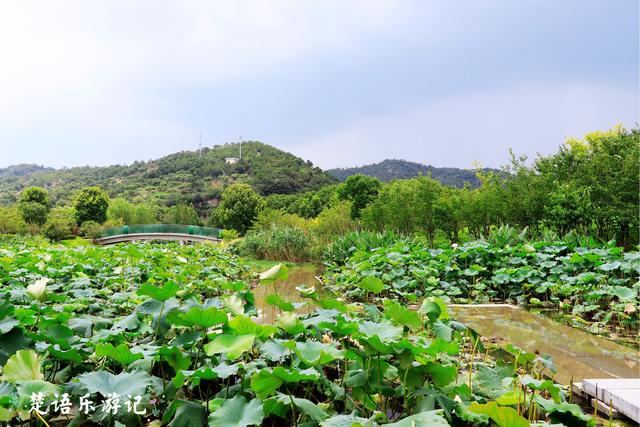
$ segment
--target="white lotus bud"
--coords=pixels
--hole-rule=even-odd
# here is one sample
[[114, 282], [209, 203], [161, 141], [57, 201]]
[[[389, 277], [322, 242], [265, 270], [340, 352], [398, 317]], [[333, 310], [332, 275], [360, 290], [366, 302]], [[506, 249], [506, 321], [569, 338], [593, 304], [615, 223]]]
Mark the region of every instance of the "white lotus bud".
[[37, 280], [32, 284], [27, 287], [27, 291], [35, 300], [41, 301], [44, 297], [46, 289], [46, 286], [50, 279], [45, 277], [46, 278], [41, 278]]

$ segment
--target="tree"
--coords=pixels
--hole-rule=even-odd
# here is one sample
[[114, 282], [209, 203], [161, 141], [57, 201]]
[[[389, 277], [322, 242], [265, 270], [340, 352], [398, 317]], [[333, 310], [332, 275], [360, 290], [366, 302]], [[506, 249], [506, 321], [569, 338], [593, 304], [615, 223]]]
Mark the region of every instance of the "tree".
[[18, 205], [22, 216], [25, 222], [32, 224], [43, 225], [46, 221], [50, 208], [50, 202], [48, 194], [46, 190], [40, 187], [28, 187], [21, 194]]
[[163, 216], [163, 222], [171, 224], [178, 224], [197, 225], [200, 221], [199, 217], [193, 206], [184, 204], [180, 204], [168, 208]]
[[349, 177], [337, 188], [337, 194], [340, 200], [347, 200], [352, 202], [351, 207], [351, 215], [352, 219], [356, 219], [360, 218], [360, 212], [376, 198], [381, 187], [381, 182], [376, 178], [361, 174], [357, 174]]
[[220, 203], [213, 213], [215, 222], [225, 228], [231, 228], [243, 234], [249, 229], [261, 210], [262, 210], [265, 204], [264, 200], [247, 184], [233, 184], [225, 189], [222, 194]]
[[442, 189], [441, 184], [429, 177], [422, 176], [414, 179], [394, 181], [383, 187], [378, 196], [367, 208], [362, 211], [362, 221], [368, 227], [380, 230], [392, 230], [405, 234], [417, 232], [424, 232], [429, 239], [430, 244], [432, 244], [436, 228], [435, 205]]
[[109, 198], [108, 194], [98, 187], [86, 187], [81, 190], [76, 197], [73, 204], [75, 211], [75, 219], [78, 224], [81, 224], [87, 221], [94, 221], [101, 224], [105, 222], [107, 218], [107, 212], [109, 204]]

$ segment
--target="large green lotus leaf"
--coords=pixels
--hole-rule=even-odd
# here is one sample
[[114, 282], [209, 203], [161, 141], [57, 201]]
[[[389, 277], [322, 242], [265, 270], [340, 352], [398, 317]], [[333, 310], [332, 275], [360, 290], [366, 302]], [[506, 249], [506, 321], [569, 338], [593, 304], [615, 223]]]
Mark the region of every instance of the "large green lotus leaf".
[[179, 401], [180, 405], [176, 408], [172, 421], [167, 425], [171, 427], [189, 427], [204, 426], [206, 423], [205, 409], [202, 405], [195, 402], [187, 401]]
[[176, 283], [170, 281], [160, 287], [155, 286], [148, 283], [143, 284], [137, 291], [137, 295], [145, 295], [162, 302], [168, 300], [176, 295], [180, 288]]
[[379, 278], [374, 276], [365, 276], [358, 284], [359, 287], [367, 291], [375, 293], [380, 293], [384, 289], [384, 285], [383, 281]]
[[500, 405], [505, 406], [513, 406], [519, 404], [525, 403], [526, 398], [526, 394], [519, 388], [516, 390], [511, 390], [506, 392], [494, 400]]
[[552, 422], [561, 423], [568, 426], [589, 427], [594, 427], [596, 424], [596, 419], [587, 414], [583, 413], [582, 409], [578, 405], [566, 402], [557, 403], [552, 400], [545, 399], [538, 395], [535, 395], [535, 402], [542, 407], [549, 416]]
[[322, 427], [378, 427], [378, 424], [373, 421], [360, 417], [353, 415], [337, 415], [326, 419], [319, 424]]
[[307, 341], [305, 342], [295, 342], [295, 344], [287, 343], [288, 347], [293, 349], [297, 356], [305, 363], [312, 366], [325, 364], [337, 359], [341, 359], [344, 357], [344, 353], [331, 344], [326, 344], [315, 341]]
[[382, 320], [378, 322], [365, 321], [359, 324], [359, 331], [367, 337], [377, 336], [382, 342], [393, 342], [402, 338], [403, 332], [403, 328], [394, 326], [392, 323], [387, 320]]
[[224, 363], [221, 363], [211, 369], [217, 374], [219, 379], [225, 379], [232, 375], [235, 375], [238, 371], [240, 365], [236, 364], [228, 365]]
[[7, 382], [0, 382], [0, 406], [9, 406], [17, 396], [17, 390], [15, 384]]
[[260, 281], [266, 282], [270, 282], [280, 280], [286, 280], [288, 277], [288, 268], [283, 264], [280, 263], [261, 273], [260, 273], [259, 277]]
[[3, 373], [0, 380], [7, 381], [18, 381], [43, 380], [44, 378], [41, 372], [41, 362], [37, 354], [32, 350], [18, 350], [15, 354], [10, 357], [3, 368]]
[[284, 382], [283, 380], [274, 375], [269, 370], [263, 369], [252, 376], [250, 384], [251, 388], [260, 399], [265, 399], [274, 394], [276, 391]]
[[429, 318], [431, 322], [435, 321], [436, 319], [447, 320], [449, 317], [446, 304], [441, 298], [435, 297], [426, 297], [418, 311], [421, 314], [425, 315]]
[[224, 298], [223, 301], [224, 305], [231, 314], [238, 316], [244, 314], [244, 302], [241, 298], [236, 295], [232, 295]]
[[473, 379], [473, 386], [476, 393], [494, 400], [513, 388], [507, 387], [502, 382], [503, 378], [508, 378], [512, 377], [514, 373], [512, 367], [506, 367], [497, 366], [493, 368], [487, 366], [479, 365]]
[[313, 420], [317, 422], [323, 421], [330, 416], [322, 409], [312, 402], [306, 399], [300, 398], [295, 397], [279, 393], [277, 397], [278, 401], [284, 404], [290, 404], [292, 399], [294, 405], [302, 412], [308, 416]]
[[59, 345], [49, 345], [48, 350], [49, 355], [59, 360], [62, 360], [74, 362], [78, 364], [83, 363], [84, 357], [77, 348], [71, 348], [68, 350], [62, 350]]
[[31, 347], [32, 342], [21, 328], [15, 328], [5, 334], [0, 334], [0, 366], [5, 364], [11, 355], [15, 354], [19, 350]]
[[205, 352], [210, 356], [214, 354], [224, 354], [231, 360], [238, 358], [245, 352], [251, 349], [255, 340], [255, 335], [250, 334], [248, 335], [242, 335], [220, 334], [211, 342], [205, 345], [204, 348]]
[[16, 318], [12, 317], [8, 317], [1, 320], [0, 321], [0, 334], [3, 334], [8, 332], [20, 323]]
[[162, 346], [158, 352], [158, 356], [165, 361], [177, 371], [182, 370], [188, 369], [191, 364], [191, 359], [188, 355], [184, 353], [177, 347], [166, 347]]
[[100, 343], [96, 345], [95, 351], [96, 357], [108, 357], [126, 366], [137, 360], [144, 358], [144, 355], [140, 353], [133, 353], [129, 348], [129, 346], [123, 343], [115, 347], [109, 343]]
[[266, 297], [265, 302], [269, 305], [274, 306], [284, 311], [294, 311], [295, 309], [294, 305], [290, 302], [286, 300], [279, 295], [275, 294], [270, 294]]
[[457, 376], [457, 368], [454, 364], [445, 365], [437, 363], [428, 362], [425, 367], [428, 374], [436, 385], [441, 388], [446, 386], [455, 380]]
[[298, 317], [296, 313], [290, 312], [284, 312], [279, 315], [277, 319], [277, 325], [290, 335], [296, 335], [304, 332], [306, 328], [303, 323]]
[[248, 404], [246, 400], [243, 396], [237, 395], [234, 398], [225, 400], [221, 407], [209, 416], [209, 427], [245, 427], [253, 425], [260, 425], [264, 417], [263, 410], [263, 405], [260, 399], [252, 399]]
[[235, 317], [228, 322], [227, 329], [231, 330], [237, 335], [254, 335], [264, 340], [268, 338], [278, 331], [278, 328], [272, 325], [262, 325], [255, 322], [243, 315]]
[[[205, 309], [199, 306], [194, 306], [184, 313], [174, 311], [171, 313], [181, 321], [175, 323], [187, 327], [195, 326], [199, 326], [203, 328], [210, 328], [215, 325], [219, 324], [223, 324], [228, 321], [228, 316], [226, 312], [214, 307], [210, 307]], [[168, 320], [174, 324], [173, 318], [168, 316]]]
[[18, 395], [22, 398], [26, 397], [30, 398], [33, 393], [42, 393], [46, 397], [52, 397], [60, 393], [61, 388], [58, 386], [49, 382], [42, 380], [31, 380], [29, 381], [19, 381], [17, 384], [17, 389]]
[[432, 325], [433, 334], [438, 338], [440, 338], [448, 342], [452, 342], [453, 329], [439, 320], [436, 320]]
[[429, 411], [423, 412], [407, 417], [399, 421], [393, 423], [385, 424], [385, 426], [392, 427], [425, 427], [448, 426], [450, 425], [443, 416], [443, 410], [433, 410]]
[[434, 354], [442, 353], [446, 353], [450, 355], [457, 355], [459, 352], [459, 347], [460, 349], [459, 343], [455, 342], [448, 342], [441, 338], [437, 338], [430, 344], [428, 349], [430, 353]]
[[319, 377], [318, 372], [312, 368], [304, 370], [289, 369], [279, 366], [272, 369], [264, 369], [253, 375], [251, 379], [251, 387], [260, 399], [264, 399], [270, 396], [284, 383], [293, 383], [303, 381], [316, 381]]
[[638, 299], [638, 293], [631, 288], [620, 286], [612, 286], [608, 289], [610, 289], [611, 293], [618, 297], [622, 301], [630, 301]]
[[412, 331], [416, 331], [420, 330], [422, 326], [422, 322], [419, 316], [415, 311], [407, 309], [408, 308], [404, 307], [397, 302], [394, 303], [386, 307], [384, 312], [386, 317], [392, 320], [396, 324], [405, 326], [409, 327]]
[[530, 425], [526, 419], [519, 415], [517, 411], [510, 407], [504, 407], [500, 406], [495, 402], [489, 402], [485, 404], [481, 404], [474, 402], [469, 407], [470, 411], [486, 415], [494, 421], [498, 427], [530, 427]]
[[485, 414], [480, 414], [470, 411], [467, 406], [462, 403], [457, 403], [454, 411], [457, 416], [464, 421], [474, 424], [480, 424], [487, 425], [489, 422], [489, 417]]
[[269, 360], [273, 362], [279, 362], [283, 361], [290, 352], [283, 344], [284, 341], [280, 340], [269, 340], [260, 345], [260, 352], [262, 356]]
[[537, 380], [527, 374], [521, 377], [520, 382], [521, 384], [534, 390], [546, 390], [555, 402], [560, 402], [562, 398], [562, 388], [559, 384], [555, 384], [550, 380]]
[[96, 371], [82, 374], [77, 377], [81, 386], [87, 389], [90, 394], [99, 393], [105, 396], [108, 394], [117, 393], [121, 395], [143, 395], [148, 385], [152, 384], [152, 378], [148, 373], [137, 370], [132, 372], [123, 372], [117, 375], [111, 373], [106, 371]]

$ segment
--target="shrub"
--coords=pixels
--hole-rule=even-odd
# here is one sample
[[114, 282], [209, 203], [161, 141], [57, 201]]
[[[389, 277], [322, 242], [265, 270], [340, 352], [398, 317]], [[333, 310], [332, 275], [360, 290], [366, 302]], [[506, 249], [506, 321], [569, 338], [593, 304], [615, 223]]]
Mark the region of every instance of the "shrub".
[[356, 229], [358, 224], [351, 218], [350, 214], [351, 206], [349, 202], [340, 202], [334, 206], [324, 209], [313, 222], [312, 231], [315, 236], [323, 243], [328, 243], [338, 236], [342, 236]]
[[225, 230], [221, 230], [219, 236], [222, 240], [226, 242], [235, 240], [239, 238], [239, 233], [235, 230], [231, 229], [227, 229]]
[[363, 231], [349, 233], [338, 238], [325, 248], [322, 257], [324, 262], [329, 262], [339, 266], [344, 265], [347, 259], [356, 251], [370, 251], [375, 248], [386, 247], [391, 245], [402, 239], [402, 236], [390, 231], [382, 233]]
[[42, 233], [44, 236], [53, 241], [58, 241], [68, 239], [73, 237], [73, 232], [76, 225], [74, 212], [72, 208], [54, 208], [51, 212], [43, 228]]
[[24, 220], [19, 209], [15, 206], [10, 207], [0, 207], [0, 234], [26, 234], [29, 230], [27, 223]]
[[311, 238], [302, 230], [288, 226], [277, 226], [275, 225], [268, 229], [250, 231], [241, 242], [237, 246], [238, 251], [241, 255], [261, 259], [275, 260], [293, 262], [303, 262], [313, 259], [311, 248], [312, 244]]
[[80, 235], [85, 238], [89, 239], [94, 240], [100, 237], [102, 232], [102, 226], [94, 221], [85, 221], [80, 227]]

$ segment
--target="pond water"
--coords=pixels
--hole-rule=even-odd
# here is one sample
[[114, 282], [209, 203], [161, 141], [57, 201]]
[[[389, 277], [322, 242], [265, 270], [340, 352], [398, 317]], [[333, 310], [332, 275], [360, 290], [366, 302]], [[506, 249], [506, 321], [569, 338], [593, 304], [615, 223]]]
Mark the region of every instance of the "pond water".
[[285, 281], [278, 281], [275, 288], [272, 284], [258, 284], [253, 290], [256, 306], [260, 312], [259, 321], [267, 323], [271, 323], [275, 321], [276, 310], [271, 306], [266, 303], [267, 296], [276, 292], [280, 296], [290, 302], [294, 303], [306, 303], [304, 306], [296, 310], [297, 313], [303, 314], [312, 312], [314, 308], [309, 299], [302, 298], [296, 288], [301, 285], [309, 286], [315, 286], [318, 290], [321, 284], [316, 278], [316, 270], [312, 267], [293, 267], [289, 269], [288, 279]]
[[554, 379], [560, 383], [569, 384], [572, 378], [575, 383], [584, 378], [640, 378], [640, 352], [602, 338], [512, 306], [502, 305], [483, 306], [463, 305], [450, 305], [453, 317], [473, 328], [483, 336], [519, 346], [527, 351], [548, 355], [552, 357], [557, 369]]
[[[557, 369], [554, 378], [558, 383], [569, 384], [572, 379], [577, 382], [584, 378], [629, 378], [640, 377], [640, 352], [605, 339], [516, 307], [507, 305], [451, 305], [450, 309], [454, 318], [468, 325], [485, 337], [497, 340], [501, 344], [511, 343], [531, 352], [535, 352], [552, 357]], [[265, 303], [267, 296], [277, 291], [278, 295], [293, 303], [307, 303], [296, 310], [301, 314], [312, 312], [314, 308], [308, 299], [302, 298], [296, 288], [301, 285], [314, 286], [320, 290], [322, 284], [315, 278], [317, 271], [311, 267], [294, 267], [289, 270], [289, 279], [277, 283], [275, 290], [273, 285], [258, 284], [254, 289], [256, 306], [260, 311], [259, 321], [273, 323], [278, 311]]]

